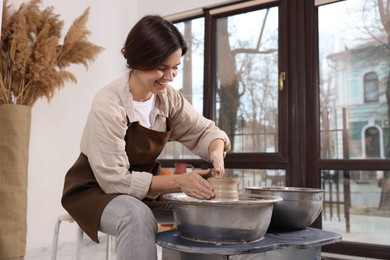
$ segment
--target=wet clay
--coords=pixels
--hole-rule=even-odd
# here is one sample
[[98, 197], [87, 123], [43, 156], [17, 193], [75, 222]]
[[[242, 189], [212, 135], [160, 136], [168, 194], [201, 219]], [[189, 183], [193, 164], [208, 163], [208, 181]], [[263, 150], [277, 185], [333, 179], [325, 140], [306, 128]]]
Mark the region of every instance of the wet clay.
[[238, 189], [238, 182], [239, 184], [238, 178], [232, 177], [223, 177], [219, 178], [209, 178], [208, 181], [212, 184], [214, 188], [215, 196], [212, 200], [225, 201], [239, 200]]

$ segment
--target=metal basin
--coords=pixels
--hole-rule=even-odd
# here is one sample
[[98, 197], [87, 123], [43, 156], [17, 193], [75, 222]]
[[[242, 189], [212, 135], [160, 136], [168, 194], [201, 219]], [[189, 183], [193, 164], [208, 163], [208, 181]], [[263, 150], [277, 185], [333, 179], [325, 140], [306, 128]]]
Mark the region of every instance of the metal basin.
[[294, 187], [246, 187], [244, 193], [251, 194], [279, 196], [283, 198], [283, 201], [276, 203], [274, 206], [271, 222], [269, 226], [269, 230], [294, 230], [303, 229], [311, 225], [317, 218], [322, 211], [323, 201], [323, 190], [319, 189]]
[[172, 193], [163, 196], [172, 202], [174, 219], [179, 232], [182, 237], [187, 239], [204, 242], [225, 244], [226, 243], [237, 243], [257, 241], [263, 238], [267, 230], [270, 223], [274, 204], [282, 200], [280, 197], [249, 194], [239, 194], [239, 200], [233, 201], [200, 200], [188, 196], [183, 193]]

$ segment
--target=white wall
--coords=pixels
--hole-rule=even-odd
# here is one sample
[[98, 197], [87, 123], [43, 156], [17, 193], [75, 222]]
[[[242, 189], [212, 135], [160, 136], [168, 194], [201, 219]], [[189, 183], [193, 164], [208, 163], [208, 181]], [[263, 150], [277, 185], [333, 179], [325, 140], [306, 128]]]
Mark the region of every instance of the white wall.
[[226, 2], [232, 2], [227, 0], [192, 0], [188, 1], [178, 0], [174, 0], [164, 1], [162, 5], [162, 0], [143, 0], [145, 1], [140, 0], [138, 4], [138, 9], [140, 17], [145, 14], [158, 14], [163, 16], [177, 13], [201, 7], [205, 7], [214, 5], [214, 4]]
[[[98, 0], [68, 1], [58, 0], [43, 0], [43, 6], [54, 6], [55, 11], [65, 22], [64, 32], [68, 29], [73, 20], [80, 15], [89, 5], [90, 13], [88, 28], [91, 32], [90, 41], [106, 49], [86, 71], [83, 66], [75, 66], [71, 68], [77, 79], [77, 84], [67, 84], [64, 88], [57, 92], [50, 103], [45, 100], [40, 100], [33, 106], [29, 160], [28, 219], [27, 250], [51, 245], [54, 227], [57, 216], [65, 212], [60, 203], [65, 173], [75, 161], [79, 153], [79, 144], [84, 125], [93, 96], [100, 88], [126, 71], [125, 61], [119, 53], [129, 30], [140, 17], [149, 13], [167, 15], [224, 1], [220, 0], [206, 0], [188, 1], [176, 0], [164, 1], [163, 5], [161, 0], [118, 0], [114, 1]], [[76, 240], [76, 224], [63, 224], [61, 231], [60, 242]], [[9, 0], [10, 4], [17, 7], [24, 1], [18, 0]]]
[[[54, 6], [55, 10], [65, 22], [63, 33], [64, 35], [70, 25], [89, 5], [91, 9], [87, 27], [91, 31], [90, 40], [94, 43], [105, 48], [104, 52], [100, 54], [97, 60], [87, 70], [82, 66], [73, 66], [71, 70], [78, 80], [77, 84], [70, 83], [56, 93], [50, 104], [45, 100], [39, 100], [33, 107], [30, 146], [29, 169], [29, 190], [27, 247], [32, 248], [50, 244], [52, 239], [54, 225], [57, 216], [65, 212], [60, 203], [64, 176], [68, 168], [73, 164], [79, 153], [79, 143], [85, 121], [93, 95], [101, 87], [124, 72], [126, 68], [121, 55], [120, 50], [129, 28], [136, 19], [137, 1], [117, 0], [114, 6], [111, 1], [97, 0], [70, 1], [56, 0], [43, 0], [44, 6]], [[60, 241], [75, 240], [75, 224], [62, 227]], [[17, 7], [16, 1], [11, 1]]]

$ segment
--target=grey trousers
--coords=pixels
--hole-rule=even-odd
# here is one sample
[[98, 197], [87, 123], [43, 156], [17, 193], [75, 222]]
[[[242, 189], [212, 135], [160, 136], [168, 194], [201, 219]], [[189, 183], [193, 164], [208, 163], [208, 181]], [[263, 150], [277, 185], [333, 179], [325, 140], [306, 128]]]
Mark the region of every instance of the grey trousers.
[[99, 230], [102, 232], [117, 237], [115, 242], [116, 246], [117, 260], [153, 260], [157, 259], [157, 248], [155, 243], [156, 239], [157, 226], [157, 222], [150, 208], [138, 199], [127, 195], [120, 195], [111, 200], [105, 208], [101, 217]]

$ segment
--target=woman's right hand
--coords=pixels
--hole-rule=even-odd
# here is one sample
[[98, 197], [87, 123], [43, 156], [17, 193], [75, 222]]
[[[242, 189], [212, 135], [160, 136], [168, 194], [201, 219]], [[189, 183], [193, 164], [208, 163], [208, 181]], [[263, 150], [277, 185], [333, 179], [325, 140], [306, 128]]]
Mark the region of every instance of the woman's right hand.
[[210, 168], [205, 170], [194, 170], [190, 172], [183, 174], [177, 175], [177, 181], [182, 192], [189, 196], [199, 199], [210, 199], [215, 197], [214, 189], [212, 185], [206, 180], [201, 176], [207, 176], [210, 172]]

